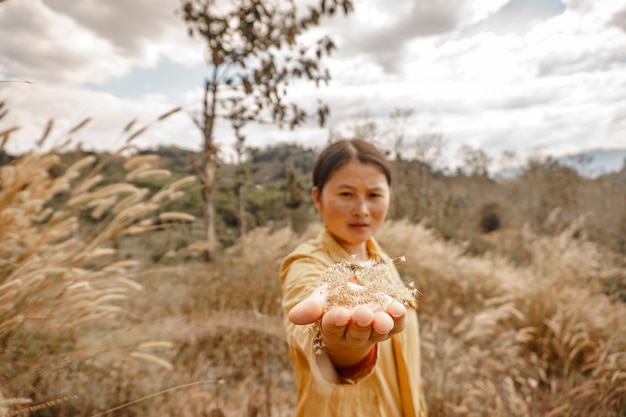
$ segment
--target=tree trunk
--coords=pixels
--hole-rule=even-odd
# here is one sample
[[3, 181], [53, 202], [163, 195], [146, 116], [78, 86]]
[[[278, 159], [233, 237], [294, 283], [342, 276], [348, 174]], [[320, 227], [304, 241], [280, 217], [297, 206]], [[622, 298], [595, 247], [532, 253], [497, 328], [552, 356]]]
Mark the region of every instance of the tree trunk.
[[206, 163], [203, 170], [205, 181], [203, 186], [204, 216], [206, 245], [205, 258], [207, 261], [211, 261], [215, 260], [215, 255], [217, 248], [217, 241], [215, 229], [215, 210], [213, 198], [215, 189], [216, 168], [214, 161], [205, 161]]
[[215, 260], [218, 245], [215, 228], [216, 220], [214, 201], [214, 194], [217, 183], [217, 149], [214, 144], [212, 135], [214, 120], [216, 101], [216, 82], [205, 81], [205, 92], [203, 104], [204, 118], [204, 127], [203, 131], [204, 139], [204, 143], [202, 159], [202, 171], [201, 171], [203, 187], [204, 217], [206, 246], [205, 255], [205, 260], [210, 261]]
[[235, 177], [235, 192], [237, 205], [236, 209], [238, 224], [239, 237], [243, 237], [247, 232], [247, 227], [245, 205], [245, 188], [247, 180], [247, 172], [244, 159], [245, 159], [245, 136], [242, 135], [241, 130], [244, 124], [240, 122], [233, 123], [233, 126], [237, 140], [235, 148], [237, 159], [237, 169]]
[[246, 214], [245, 207], [245, 194], [244, 190], [245, 184], [243, 180], [239, 179], [236, 189], [237, 199], [237, 211], [239, 232], [239, 236], [242, 237], [246, 234], [247, 230]]

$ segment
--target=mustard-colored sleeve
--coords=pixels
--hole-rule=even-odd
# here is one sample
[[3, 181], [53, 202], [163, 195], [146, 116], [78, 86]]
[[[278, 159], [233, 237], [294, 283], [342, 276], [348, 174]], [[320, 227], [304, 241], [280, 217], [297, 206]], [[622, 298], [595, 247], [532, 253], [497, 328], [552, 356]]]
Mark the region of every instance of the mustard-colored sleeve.
[[282, 306], [285, 316], [297, 304], [305, 299], [317, 288], [321, 285], [321, 275], [326, 267], [321, 259], [311, 256], [294, 254], [286, 258], [281, 266], [280, 277], [282, 296]]

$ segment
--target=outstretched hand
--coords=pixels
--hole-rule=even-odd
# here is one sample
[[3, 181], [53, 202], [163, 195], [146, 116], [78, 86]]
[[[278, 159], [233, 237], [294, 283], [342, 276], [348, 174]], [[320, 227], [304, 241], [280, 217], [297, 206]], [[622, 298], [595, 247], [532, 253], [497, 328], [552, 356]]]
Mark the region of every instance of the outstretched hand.
[[339, 368], [352, 366], [358, 363], [363, 359], [376, 343], [380, 342], [403, 330], [405, 326], [407, 311], [402, 304], [390, 297], [386, 306], [377, 306], [363, 305], [354, 307], [346, 306], [333, 306], [324, 313], [326, 302], [325, 285], [317, 289], [307, 298], [299, 303], [290, 310], [288, 317], [293, 324], [304, 325], [320, 321], [320, 333], [326, 349], [334, 365]]

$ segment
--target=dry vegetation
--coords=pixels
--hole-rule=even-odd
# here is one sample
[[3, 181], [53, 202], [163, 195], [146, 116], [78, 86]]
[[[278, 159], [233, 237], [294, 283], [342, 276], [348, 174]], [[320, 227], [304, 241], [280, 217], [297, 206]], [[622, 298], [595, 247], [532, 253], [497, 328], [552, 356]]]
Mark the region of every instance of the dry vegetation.
[[[392, 224], [380, 238], [394, 254], [409, 248], [405, 272], [415, 278], [417, 287], [422, 289], [421, 315], [425, 379], [432, 415], [585, 416], [623, 416], [626, 379], [626, 305], [604, 294], [601, 285], [606, 276], [624, 275], [624, 270], [616, 267], [609, 256], [584, 240], [575, 238], [575, 226], [552, 236], [534, 236], [527, 232], [522, 238], [533, 261], [526, 267], [516, 267], [500, 256], [488, 255], [478, 258], [463, 256], [463, 247], [443, 242], [429, 230], [416, 226]], [[403, 232], [412, 226], [412, 233]]]
[[[118, 249], [137, 239], [136, 232], [146, 239], [163, 239], [154, 229], [166, 226], [168, 221], [188, 221], [188, 216], [171, 214], [155, 218], [162, 203], [178, 197], [188, 180], [170, 183], [154, 195], [132, 185], [137, 176], [168, 175], [162, 170], [153, 170], [151, 157], [127, 159], [128, 179], [113, 186], [98, 186], [101, 168], [87, 158], [59, 171], [56, 149], [43, 154], [29, 153], [0, 168], [0, 416], [292, 416], [296, 392], [283, 333], [277, 272], [281, 258], [301, 241], [318, 234], [320, 225], [312, 225], [300, 236], [287, 229], [256, 228], [212, 264], [203, 263], [184, 253], [172, 253], [153, 265], [149, 256], [120, 255]], [[522, 247], [528, 262], [515, 264], [495, 249], [480, 256], [468, 256], [467, 245], [446, 240], [424, 225], [398, 221], [388, 223], [378, 238], [392, 257], [406, 257], [399, 270], [418, 287], [425, 386], [431, 416], [626, 416], [626, 304], [605, 292], [605, 280], [625, 280], [623, 260], [586, 239], [577, 221], [548, 235], [536, 235], [528, 229], [501, 230], [490, 236], [493, 247]], [[78, 220], [86, 214], [101, 219], [88, 227]], [[9, 130], [0, 133], [0, 141], [9, 137]]]

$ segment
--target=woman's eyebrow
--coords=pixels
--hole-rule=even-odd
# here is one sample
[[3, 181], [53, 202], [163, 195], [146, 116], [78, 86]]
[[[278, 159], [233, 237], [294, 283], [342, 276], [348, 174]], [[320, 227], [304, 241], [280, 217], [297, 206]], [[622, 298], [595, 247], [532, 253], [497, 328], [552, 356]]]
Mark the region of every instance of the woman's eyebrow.
[[[349, 189], [354, 189], [359, 187], [357, 186], [346, 183], [340, 183], [336, 185], [337, 190], [338, 189], [344, 188]], [[365, 188], [369, 191], [384, 191], [385, 188], [381, 186], [374, 186]]]

